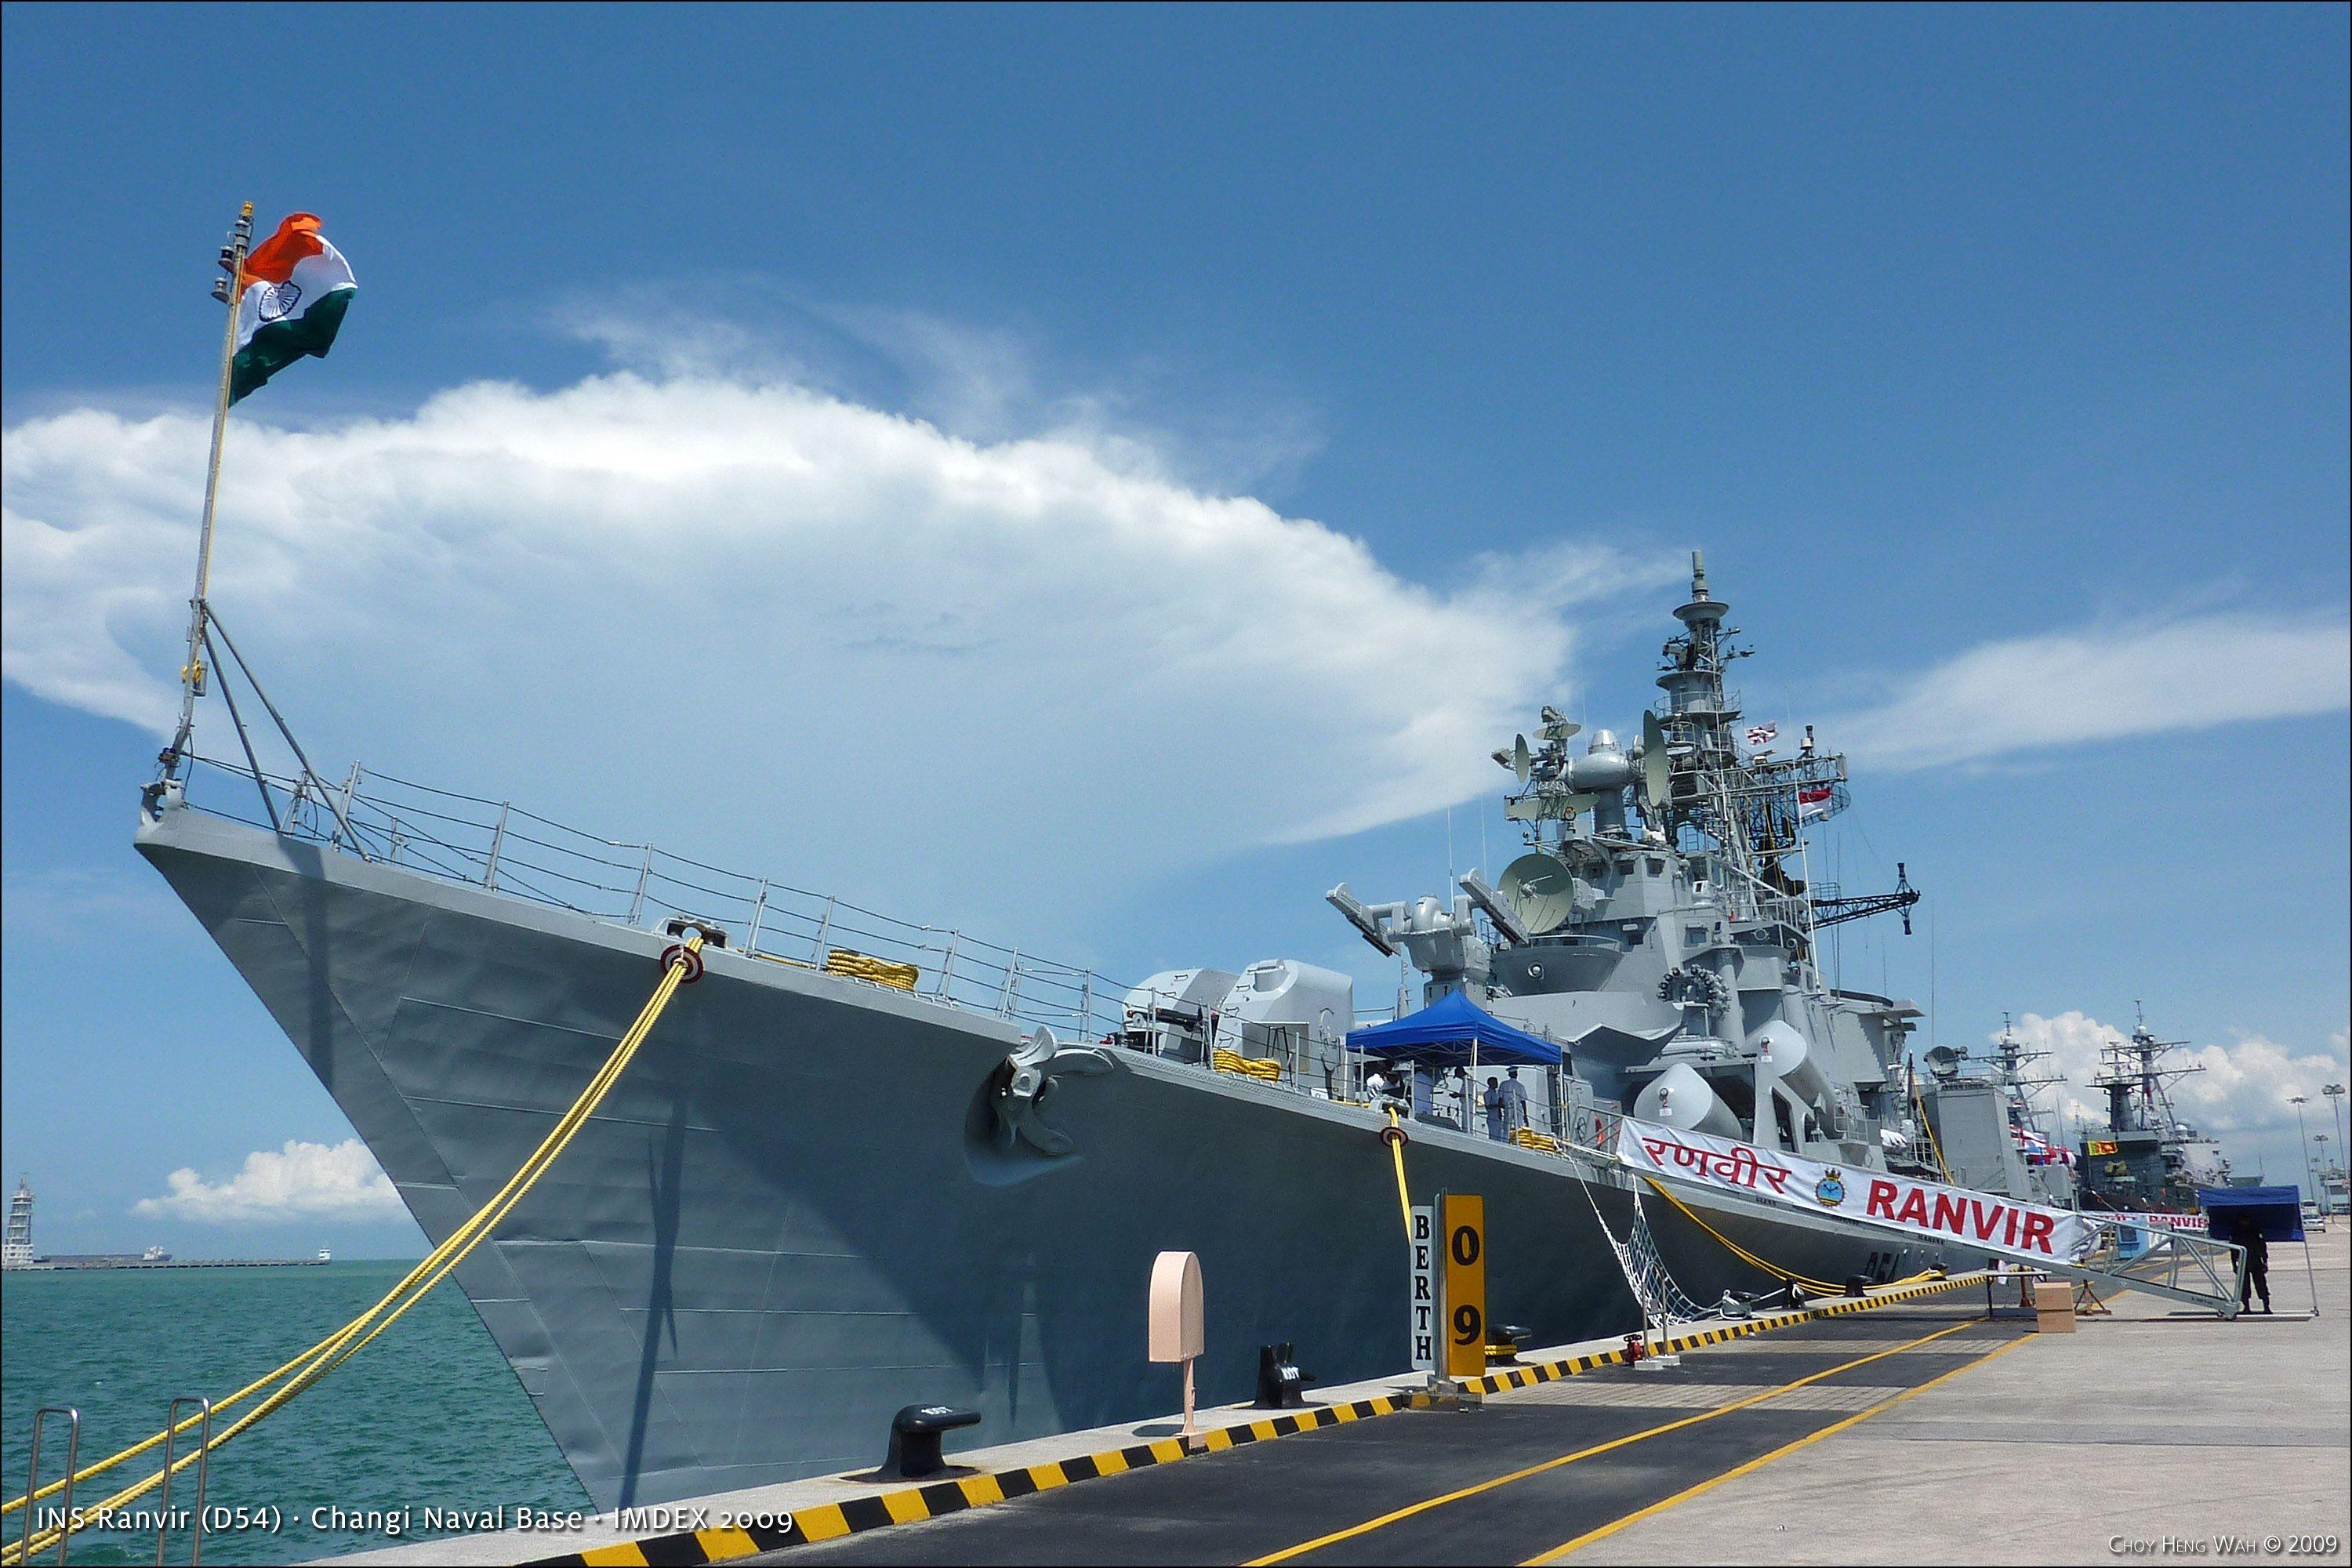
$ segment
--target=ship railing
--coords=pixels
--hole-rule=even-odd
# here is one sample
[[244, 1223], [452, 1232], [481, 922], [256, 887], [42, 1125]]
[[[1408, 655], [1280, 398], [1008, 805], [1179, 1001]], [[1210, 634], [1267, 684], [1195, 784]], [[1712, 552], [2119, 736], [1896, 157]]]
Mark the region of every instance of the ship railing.
[[[368, 859], [625, 926], [657, 930], [672, 921], [697, 921], [725, 931], [728, 947], [767, 961], [831, 973], [1031, 1028], [1044, 1025], [1066, 1037], [1095, 1040], [1116, 1025], [1129, 987], [1079, 966], [941, 926], [908, 921], [841, 898], [720, 867], [656, 846], [602, 838], [513, 805], [355, 767], [331, 802], [293, 776], [257, 773], [246, 763], [195, 757], [186, 799], [194, 809], [360, 854]], [[215, 790], [224, 774], [240, 787]]]

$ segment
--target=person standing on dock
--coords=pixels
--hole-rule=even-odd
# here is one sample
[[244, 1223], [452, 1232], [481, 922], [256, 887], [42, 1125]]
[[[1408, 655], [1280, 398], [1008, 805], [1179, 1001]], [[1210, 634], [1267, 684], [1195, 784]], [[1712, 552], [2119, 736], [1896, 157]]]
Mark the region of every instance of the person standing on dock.
[[2261, 1218], [2251, 1215], [2240, 1220], [2234, 1239], [2246, 1249], [2245, 1273], [2242, 1286], [2242, 1309], [2251, 1310], [2255, 1294], [2261, 1295], [2263, 1315], [2273, 1315], [2272, 1299], [2267, 1281], [2268, 1260], [2267, 1241]]

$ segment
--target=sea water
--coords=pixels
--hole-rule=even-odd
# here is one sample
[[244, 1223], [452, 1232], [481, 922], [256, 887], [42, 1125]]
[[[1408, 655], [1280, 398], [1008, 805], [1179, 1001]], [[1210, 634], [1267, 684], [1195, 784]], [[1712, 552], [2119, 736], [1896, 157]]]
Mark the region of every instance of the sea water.
[[[454, 1281], [444, 1281], [381, 1337], [310, 1390], [214, 1454], [205, 1501], [261, 1521], [205, 1539], [206, 1562], [273, 1564], [376, 1548], [445, 1533], [423, 1526], [425, 1509], [587, 1511], [592, 1507], [514, 1374]], [[404, 1262], [337, 1262], [326, 1266], [8, 1272], [0, 1287], [0, 1489], [10, 1500], [24, 1494], [33, 1412], [45, 1404], [79, 1407], [84, 1466], [161, 1431], [169, 1400], [184, 1394], [222, 1398], [321, 1340], [383, 1296], [411, 1266]], [[76, 1533], [69, 1560], [81, 1563], [153, 1563], [152, 1531]], [[76, 1505], [95, 1504], [160, 1468], [160, 1448], [80, 1485]], [[42, 1441], [43, 1484], [62, 1475], [65, 1425], [53, 1417]], [[174, 1478], [173, 1508], [194, 1504], [193, 1468]], [[216, 1431], [257, 1404], [258, 1395], [219, 1417]], [[25, 1521], [20, 1511], [0, 1524], [11, 1544]], [[186, 1561], [187, 1536], [173, 1537], [171, 1559]]]

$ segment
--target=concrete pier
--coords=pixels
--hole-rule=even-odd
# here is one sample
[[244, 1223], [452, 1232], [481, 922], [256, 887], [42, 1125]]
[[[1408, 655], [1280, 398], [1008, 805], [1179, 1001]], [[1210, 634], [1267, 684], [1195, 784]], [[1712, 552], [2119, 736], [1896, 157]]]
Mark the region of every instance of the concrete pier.
[[[365, 1563], [567, 1562], [979, 1563], [2103, 1563], [2228, 1558], [2343, 1563], [2352, 1529], [2352, 1230], [2314, 1237], [2310, 1275], [2296, 1246], [2273, 1248], [2274, 1317], [2224, 1321], [2147, 1296], [2120, 1295], [2072, 1335], [2039, 1334], [2031, 1318], [1986, 1316], [1982, 1284], [1902, 1291], [1685, 1335], [1678, 1367], [1630, 1369], [1614, 1342], [1536, 1352], [1531, 1369], [1498, 1369], [1476, 1410], [1417, 1407], [1402, 1379], [1316, 1393], [1319, 1410], [1277, 1417], [1234, 1408], [1203, 1412], [1211, 1452], [1188, 1457], [1173, 1440], [1174, 1418], [950, 1456], [976, 1473], [918, 1489], [877, 1487], [844, 1476], [699, 1500], [707, 1528], [633, 1529], [608, 1515], [571, 1537], [506, 1534], [435, 1541], [341, 1561]], [[771, 1515], [766, 1528], [729, 1528], [729, 1513]]]
[[[2112, 1318], [2087, 1318], [2074, 1336], [2049, 1336], [1920, 1395], [1895, 1410], [1622, 1529], [1572, 1554], [1577, 1563], [1681, 1563], [1716, 1560], [1730, 1540], [1747, 1562], [1864, 1563], [1888, 1561], [1887, 1542], [1862, 1528], [1874, 1509], [1902, 1521], [1904, 1554], [1909, 1561], [1961, 1563], [2168, 1562], [2238, 1556], [2270, 1562], [2346, 1563], [2352, 1511], [2352, 1226], [2339, 1219], [2331, 1232], [2311, 1237], [2308, 1277], [2300, 1247], [2274, 1246], [2271, 1280], [2278, 1315], [2221, 1322], [2141, 1295], [2116, 1297]], [[2288, 1551], [2294, 1540], [2333, 1536], [2333, 1552]], [[1869, 1477], [1866, 1503], [1853, 1482]], [[1823, 1526], [1851, 1520], [1853, 1533]]]

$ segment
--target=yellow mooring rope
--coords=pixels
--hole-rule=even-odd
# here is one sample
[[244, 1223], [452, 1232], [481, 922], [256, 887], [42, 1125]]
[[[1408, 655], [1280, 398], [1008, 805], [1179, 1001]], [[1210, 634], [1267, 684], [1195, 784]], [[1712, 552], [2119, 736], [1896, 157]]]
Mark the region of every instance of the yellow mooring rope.
[[[1823, 1294], [1833, 1295], [1843, 1294], [1844, 1285], [1815, 1279], [1771, 1263], [1742, 1247], [1718, 1231], [1657, 1182], [1644, 1175], [1643, 1180], [1653, 1190], [1742, 1260], [1775, 1277], [1790, 1280]], [[1917, 1282], [1934, 1276], [1935, 1270], [1929, 1268], [1888, 1283], [1897, 1285]]]
[[[491, 1200], [410, 1271], [374, 1306], [298, 1357], [212, 1405], [213, 1415], [236, 1405], [274, 1383], [279, 1384], [255, 1408], [203, 1445], [174, 1459], [170, 1469], [174, 1474], [223, 1446], [299, 1395], [381, 1334], [486, 1239], [561, 1153], [601, 1103], [659, 1019], [681, 984], [700, 971], [701, 935], [695, 934], [668, 954], [662, 979], [606, 1062], [539, 1147]], [[0, 1565], [20, 1564], [56, 1545], [76, 1527], [70, 1520], [0, 1548]], [[199, 1415], [73, 1474], [77, 1486], [200, 1424]], [[160, 1470], [95, 1505], [75, 1510], [85, 1515], [121, 1510], [163, 1483], [166, 1472]], [[65, 1489], [64, 1479], [0, 1506], [2, 1516]]]
[[1389, 1126], [1381, 1134], [1382, 1140], [1391, 1145], [1402, 1219], [1409, 1247], [1412, 1241], [1412, 1210], [1403, 1162], [1402, 1149], [1407, 1139], [1395, 1109], [1392, 1105], [1387, 1109]]

